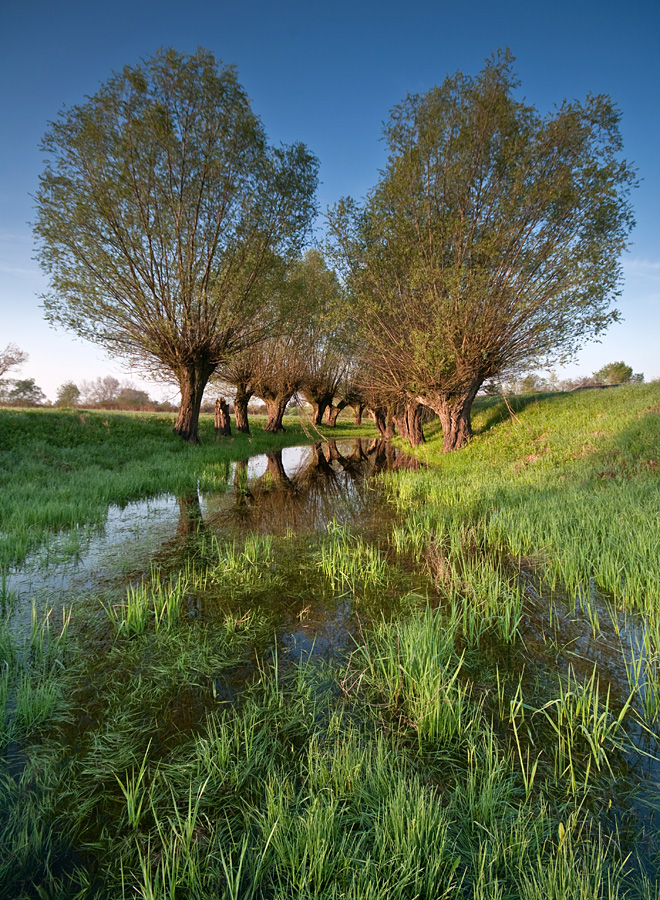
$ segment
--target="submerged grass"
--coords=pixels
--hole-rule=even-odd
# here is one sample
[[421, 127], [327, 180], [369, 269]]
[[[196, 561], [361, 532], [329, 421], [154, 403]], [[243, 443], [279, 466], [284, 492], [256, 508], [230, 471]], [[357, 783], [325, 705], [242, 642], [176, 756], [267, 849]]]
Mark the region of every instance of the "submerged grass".
[[[630, 759], [641, 728], [654, 755], [658, 691], [657, 518], [660, 387], [654, 385], [537, 400], [508, 420], [496, 401], [486, 400], [475, 418], [477, 437], [463, 452], [442, 458], [435, 438], [422, 450], [435, 469], [391, 475], [386, 493], [398, 516], [387, 536], [335, 523], [322, 535], [228, 538], [202, 530], [187, 538], [184, 552], [158, 564], [111, 600], [89, 598], [61, 625], [35, 612], [30, 632], [19, 642], [6, 621], [0, 633], [0, 897], [12, 898], [288, 898], [548, 900], [651, 900], [659, 891], [660, 845], [643, 803], [658, 810], [658, 799]], [[320, 598], [330, 606], [348, 605], [357, 614], [352, 652], [326, 662], [310, 653], [295, 664], [282, 654], [281, 631]], [[387, 610], [382, 604], [405, 583], [406, 597]]]

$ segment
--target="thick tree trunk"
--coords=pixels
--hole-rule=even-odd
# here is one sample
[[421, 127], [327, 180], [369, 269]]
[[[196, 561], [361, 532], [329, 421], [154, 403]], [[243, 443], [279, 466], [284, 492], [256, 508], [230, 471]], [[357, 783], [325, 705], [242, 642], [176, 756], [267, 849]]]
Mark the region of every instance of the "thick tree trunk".
[[250, 434], [248, 418], [248, 405], [253, 393], [244, 385], [236, 385], [236, 396], [234, 402], [234, 410], [236, 426], [237, 431], [241, 433]]
[[404, 440], [408, 441], [411, 447], [415, 447], [425, 442], [422, 425], [423, 412], [425, 407], [416, 400], [408, 400], [402, 405], [400, 413], [394, 417], [396, 428], [399, 434]]
[[327, 408], [326, 413], [326, 426], [335, 427], [338, 416], [347, 404], [343, 401], [336, 405], [329, 404]]
[[362, 417], [364, 409], [364, 405], [360, 403], [353, 405], [354, 415], [354, 424], [358, 426], [362, 425]]
[[276, 433], [285, 431], [282, 422], [286, 407], [292, 395], [280, 395], [274, 398], [263, 398], [267, 409], [268, 419], [264, 430], [269, 432]]
[[316, 401], [312, 403], [312, 423], [314, 426], [318, 426], [322, 424], [323, 418], [328, 404], [323, 401]]
[[458, 395], [437, 395], [429, 398], [429, 405], [439, 416], [443, 432], [443, 453], [447, 453], [460, 448], [472, 437], [471, 420], [471, 408], [477, 392], [481, 384], [481, 380], [471, 385], [469, 389]]
[[388, 439], [394, 436], [396, 432], [395, 425], [391, 408], [387, 407], [377, 407], [369, 410], [371, 416], [376, 426], [381, 438]]
[[199, 363], [179, 370], [178, 375], [181, 394], [181, 405], [174, 429], [175, 433], [191, 443], [199, 443], [198, 428], [200, 410], [203, 394], [209, 379], [216, 367], [203, 363]]

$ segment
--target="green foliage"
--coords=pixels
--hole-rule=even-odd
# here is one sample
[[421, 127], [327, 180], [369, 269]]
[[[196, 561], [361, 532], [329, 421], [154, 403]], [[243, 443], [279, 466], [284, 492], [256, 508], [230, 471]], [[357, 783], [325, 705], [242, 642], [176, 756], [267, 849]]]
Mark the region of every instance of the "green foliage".
[[286, 257], [298, 253], [314, 212], [317, 161], [302, 144], [269, 149], [263, 129], [231, 65], [219, 67], [211, 53], [201, 49], [189, 57], [167, 48], [136, 66], [113, 75], [82, 105], [63, 110], [43, 138], [46, 164], [36, 197], [35, 231], [40, 264], [49, 277], [51, 290], [44, 298], [47, 319], [145, 368], [174, 375], [183, 392], [180, 433], [192, 441], [197, 439], [197, 419], [204, 386], [220, 361], [239, 350], [258, 325], [258, 308], [268, 297], [268, 281]]
[[42, 390], [36, 384], [34, 379], [20, 379], [16, 380], [8, 380], [0, 383], [0, 401], [13, 406], [26, 407], [40, 406], [46, 403], [47, 399]]
[[335, 253], [353, 290], [355, 315], [370, 368], [383, 390], [423, 398], [444, 420], [446, 450], [459, 446], [469, 437], [469, 409], [481, 383], [503, 371], [569, 358], [584, 341], [602, 332], [619, 314], [610, 308], [620, 280], [619, 257], [634, 221], [628, 195], [635, 182], [634, 170], [620, 158], [619, 114], [610, 97], [592, 94], [583, 102], [565, 102], [545, 117], [516, 97], [518, 85], [509, 51], [492, 56], [477, 77], [455, 74], [427, 93], [410, 95], [392, 111], [384, 133], [390, 155], [384, 173], [361, 207], [345, 199], [334, 210], [329, 219]]
[[121, 409], [138, 409], [148, 407], [151, 402], [149, 396], [146, 391], [136, 389], [129, 387], [125, 387], [119, 393], [116, 399], [117, 407]]
[[70, 381], [62, 384], [57, 391], [56, 401], [54, 405], [58, 407], [74, 407], [79, 401], [81, 392], [77, 385]]
[[630, 382], [633, 376], [633, 369], [624, 362], [620, 361], [607, 364], [593, 374], [594, 379], [599, 383], [606, 384], [621, 384]]

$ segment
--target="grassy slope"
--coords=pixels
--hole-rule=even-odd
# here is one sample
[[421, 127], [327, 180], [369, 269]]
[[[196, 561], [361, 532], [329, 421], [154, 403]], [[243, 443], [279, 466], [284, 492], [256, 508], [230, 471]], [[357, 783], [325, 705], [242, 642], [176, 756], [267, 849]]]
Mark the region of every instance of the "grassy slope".
[[430, 442], [419, 452], [434, 468], [420, 478], [400, 478], [395, 489], [401, 505], [423, 501], [428, 517], [451, 532], [469, 526], [477, 543], [489, 545], [515, 557], [534, 557], [550, 583], [564, 583], [572, 592], [589, 584], [591, 578], [616, 599], [653, 617], [660, 615], [660, 523], [658, 512], [660, 481], [660, 383], [557, 395], [538, 395], [514, 401], [515, 418], [511, 418], [501, 399], [479, 400], [474, 417], [475, 439], [463, 451], [443, 457], [436, 425], [430, 426]]

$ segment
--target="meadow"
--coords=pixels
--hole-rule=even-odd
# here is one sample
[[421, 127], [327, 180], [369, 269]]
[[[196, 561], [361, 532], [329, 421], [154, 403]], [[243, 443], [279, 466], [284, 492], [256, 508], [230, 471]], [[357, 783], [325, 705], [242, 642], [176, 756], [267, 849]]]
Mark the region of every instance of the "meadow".
[[[361, 518], [328, 521], [324, 528], [228, 532], [209, 519], [103, 595], [76, 596], [58, 616], [36, 603], [27, 633], [12, 627], [18, 606], [32, 601], [4, 590], [0, 638], [0, 896], [10, 898], [450, 898], [547, 900], [658, 897], [660, 882], [658, 721], [660, 702], [660, 384], [512, 399], [480, 398], [474, 414], [475, 437], [465, 449], [443, 457], [437, 423], [427, 426], [428, 442], [416, 451], [420, 469], [399, 468], [368, 482]], [[295, 419], [280, 438], [260, 432], [216, 443], [210, 421], [202, 421], [202, 446], [193, 448], [172, 437], [170, 418], [83, 412], [0, 411], [1, 565], [5, 573], [63, 529], [101, 527], [110, 505], [164, 492], [179, 495], [226, 490], [228, 461], [314, 439]], [[337, 652], [318, 652], [313, 643], [318, 612], [349, 636]], [[287, 506], [283, 486], [268, 480], [251, 487], [251, 502]], [[302, 653], [283, 640], [307, 629], [311, 639]], [[368, 435], [341, 421], [332, 437]]]

